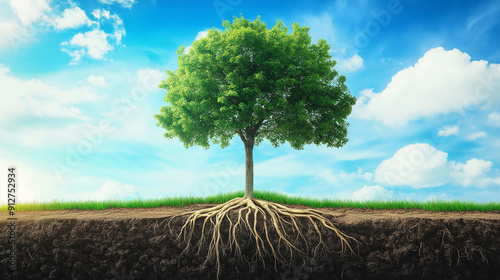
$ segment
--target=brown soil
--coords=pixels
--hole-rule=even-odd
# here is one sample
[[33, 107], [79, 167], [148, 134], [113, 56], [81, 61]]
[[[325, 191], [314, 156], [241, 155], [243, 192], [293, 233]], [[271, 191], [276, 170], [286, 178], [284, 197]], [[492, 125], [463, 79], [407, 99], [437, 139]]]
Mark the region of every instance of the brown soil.
[[[220, 279], [436, 279], [500, 279], [500, 212], [431, 212], [420, 210], [390, 210], [332, 209], [318, 208], [326, 215], [330, 214], [340, 230], [358, 240], [359, 244], [351, 242], [357, 255], [340, 255], [340, 243], [337, 237], [325, 230], [323, 236], [326, 246], [314, 255], [314, 246], [320, 241], [311, 227], [305, 237], [312, 247], [297, 239], [297, 246], [308, 254], [298, 255], [288, 264], [277, 264], [275, 269], [273, 256], [267, 256], [264, 263], [255, 257], [255, 243], [244, 231], [238, 236], [244, 258], [240, 260], [227, 250], [221, 257], [221, 268]], [[186, 245], [174, 240], [187, 216], [172, 221], [170, 232], [167, 226], [169, 217], [192, 210], [213, 206], [209, 204], [200, 204], [181, 208], [165, 207], [150, 209], [122, 209], [16, 212], [17, 272], [8, 271], [8, 230], [0, 231], [0, 278], [7, 279], [216, 279], [216, 265], [212, 262], [203, 267], [204, 257], [203, 252], [197, 256], [193, 251], [181, 254]], [[301, 206], [290, 206], [296, 208], [306, 208]]]

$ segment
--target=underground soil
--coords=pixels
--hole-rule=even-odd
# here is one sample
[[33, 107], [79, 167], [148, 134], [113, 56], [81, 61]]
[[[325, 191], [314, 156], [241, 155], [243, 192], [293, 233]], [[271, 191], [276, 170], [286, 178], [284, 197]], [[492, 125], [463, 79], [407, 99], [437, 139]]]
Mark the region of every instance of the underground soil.
[[[275, 263], [272, 255], [264, 255], [263, 260], [256, 256], [256, 241], [243, 229], [237, 235], [243, 258], [238, 258], [226, 247], [222, 247], [219, 279], [454, 279], [500, 279], [500, 212], [432, 212], [420, 210], [381, 210], [316, 208], [331, 219], [342, 232], [355, 238], [360, 242], [350, 242], [356, 254], [341, 253], [340, 240], [329, 231], [322, 229], [325, 246], [315, 247], [320, 240], [313, 227], [305, 220], [301, 222], [304, 227], [304, 239], [294, 237], [294, 243], [303, 253], [294, 252], [292, 260], [287, 249], [277, 243], [278, 238], [274, 233], [269, 236], [277, 246], [287, 263]], [[6, 229], [0, 232], [0, 278], [5, 279], [199, 279], [217, 279], [217, 263], [210, 261], [204, 264], [208, 245], [204, 246], [199, 254], [192, 250], [182, 253], [187, 244], [175, 240], [187, 216], [174, 219], [168, 228], [168, 218], [189, 211], [214, 206], [209, 204], [199, 204], [180, 208], [166, 207], [142, 209], [74, 210], [23, 212], [16, 212], [16, 241], [17, 271], [12, 273], [8, 268], [9, 252], [8, 236], [11, 232]], [[201, 222], [195, 232], [195, 240], [200, 237]], [[259, 220], [258, 229], [263, 230], [263, 222]], [[227, 219], [221, 228], [228, 227]], [[289, 206], [295, 208], [307, 208], [302, 206]], [[289, 231], [291, 238], [295, 232]], [[7, 213], [3, 216], [7, 222]]]

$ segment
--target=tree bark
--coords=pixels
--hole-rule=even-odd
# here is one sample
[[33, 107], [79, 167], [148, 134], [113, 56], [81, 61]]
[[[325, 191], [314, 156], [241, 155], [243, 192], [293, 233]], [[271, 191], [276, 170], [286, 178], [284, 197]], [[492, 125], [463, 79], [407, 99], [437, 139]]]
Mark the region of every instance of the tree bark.
[[245, 176], [245, 193], [244, 198], [251, 198], [251, 199], [255, 198], [254, 195], [253, 189], [254, 185], [253, 174], [253, 153], [254, 141], [254, 137], [247, 137], [246, 141], [244, 141], [245, 151], [245, 171], [246, 169]]

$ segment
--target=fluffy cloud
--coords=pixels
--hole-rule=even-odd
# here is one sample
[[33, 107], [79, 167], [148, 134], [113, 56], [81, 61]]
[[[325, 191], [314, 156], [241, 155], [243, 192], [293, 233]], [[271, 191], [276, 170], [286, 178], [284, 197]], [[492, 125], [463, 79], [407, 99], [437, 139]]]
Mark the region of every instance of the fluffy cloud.
[[68, 53], [71, 57], [72, 59], [69, 64], [71, 65], [75, 65], [79, 63], [81, 60], [82, 56], [86, 55], [85, 54], [85, 50], [83, 49], [78, 50], [70, 51], [65, 48], [61, 48], [62, 51]]
[[487, 133], [483, 131], [478, 131], [480, 132], [470, 133], [467, 137], [466, 136], [467, 140], [474, 141], [480, 138], [482, 138], [487, 137]]
[[488, 173], [492, 170], [492, 162], [474, 158], [464, 163], [447, 160], [448, 154], [438, 150], [428, 144], [424, 143], [422, 144], [414, 144], [408, 145], [398, 150], [393, 157], [382, 162], [376, 169], [375, 174], [374, 181], [381, 184], [389, 186], [401, 186], [406, 185], [415, 188], [423, 188], [440, 186], [447, 183], [464, 186], [473, 186], [485, 187], [497, 184], [500, 184], [500, 178], [494, 178], [488, 177]]
[[126, 32], [123, 26], [123, 20], [116, 14], [110, 14], [110, 12], [104, 9], [100, 9], [102, 10], [93, 10], [92, 14], [98, 21], [96, 22], [98, 26], [99, 29], [100, 27], [101, 22], [111, 21], [113, 28], [113, 33], [108, 34], [108, 35], [116, 40], [116, 44], [120, 46], [122, 37], [126, 35]]
[[375, 181], [384, 185], [390, 186], [403, 185], [409, 185], [416, 188], [433, 187], [445, 184], [448, 178], [442, 176], [448, 172], [447, 158], [448, 154], [438, 150], [428, 144], [414, 144], [403, 147], [396, 152], [393, 157], [382, 162], [377, 168], [375, 172]]
[[109, 17], [113, 20], [113, 27], [114, 29], [113, 34], [109, 35], [116, 40], [116, 44], [120, 46], [121, 42], [122, 37], [126, 35], [126, 32], [123, 26], [123, 22], [121, 18], [118, 15], [114, 14]]
[[65, 9], [62, 16], [56, 18], [52, 20], [52, 24], [55, 29], [59, 29], [76, 28], [85, 25], [90, 26], [92, 23], [83, 10], [78, 7], [76, 7], [69, 9]]
[[[103, 60], [108, 53], [114, 49], [108, 38], [114, 39], [116, 45], [121, 45], [122, 37], [126, 35], [126, 32], [121, 18], [117, 14], [112, 14], [108, 11], [103, 9], [97, 9], [92, 12], [92, 14], [97, 21], [88, 21], [97, 26], [93, 30], [83, 33], [79, 33], [73, 36], [73, 38], [68, 42], [63, 42], [61, 46], [71, 46], [71, 48], [80, 48], [71, 50], [65, 47], [61, 49], [64, 52], [68, 53], [72, 58], [70, 65], [78, 64], [82, 57], [86, 55], [94, 59]], [[112, 25], [113, 29], [113, 33], [107, 33], [101, 29], [101, 23], [108, 23]]]
[[464, 163], [452, 163], [452, 176], [456, 183], [463, 186], [469, 186], [475, 184], [479, 184], [483, 185], [484, 181], [482, 181], [487, 173], [491, 171], [493, 163], [488, 161], [481, 160], [474, 158]]
[[0, 19], [0, 48], [10, 47], [15, 50], [21, 44], [31, 41], [36, 36], [35, 24], [39, 22], [43, 22], [49, 19], [48, 13], [51, 13], [51, 8], [48, 3], [51, 1], [43, 0], [10, 0], [4, 4], [0, 9], [12, 10], [13, 16], [9, 20]]
[[452, 125], [454, 126], [444, 126], [442, 130], [438, 131], [438, 136], [444, 136], [457, 135], [459, 132], [459, 127], [456, 125]]
[[208, 30], [204, 30], [206, 31], [202, 31], [198, 32], [197, 37], [196, 35], [195, 40], [198, 40], [207, 36], [208, 34]]
[[[109, 51], [113, 50], [113, 46], [108, 42], [108, 38], [114, 39], [116, 45], [122, 45], [122, 39], [126, 34], [122, 19], [116, 14], [111, 14], [108, 10], [100, 9], [93, 10], [92, 14], [97, 21], [93, 21], [88, 18], [86, 12], [70, 1], [71, 8], [64, 9], [62, 13], [57, 4], [53, 10], [50, 6], [50, 0], [9, 0], [10, 7], [18, 20], [0, 21], [0, 47], [4, 47], [10, 45], [15, 49], [19, 43], [29, 41], [36, 36], [39, 27], [52, 27], [57, 30], [62, 30], [72, 28], [77, 28], [83, 26], [94, 26], [93, 30], [87, 32], [75, 34], [70, 42], [63, 42], [61, 46], [71, 45], [71, 48], [67, 47], [62, 48], [61, 51], [68, 53], [72, 58], [70, 65], [76, 65], [86, 55], [95, 59], [103, 59]], [[129, 8], [136, 2], [133, 0], [103, 0], [102, 2], [108, 4], [116, 3]], [[101, 30], [101, 23], [107, 22], [112, 28], [112, 32]], [[34, 23], [40, 23], [35, 26]]]
[[16, 15], [23, 25], [28, 25], [40, 20], [45, 13], [51, 10], [48, 0], [8, 0], [14, 14]]
[[[104, 59], [104, 57], [109, 51], [113, 50], [113, 46], [107, 41], [108, 34], [101, 30], [94, 30], [84, 33], [86, 34], [79, 33], [73, 36], [69, 43], [71, 45], [86, 48], [86, 54], [92, 58], [97, 59]], [[64, 46], [68, 43], [63, 43]]]
[[492, 126], [493, 127], [500, 127], [500, 113], [496, 112], [493, 112], [488, 115], [488, 122], [487, 120], [488, 125]]
[[364, 119], [374, 119], [390, 126], [399, 126], [404, 125], [409, 121], [442, 113], [456, 112], [463, 113], [468, 107], [481, 105], [498, 97], [498, 88], [493, 86], [500, 82], [500, 64], [490, 64], [486, 61], [471, 61], [471, 56], [456, 49], [449, 51], [439, 47], [428, 51], [415, 65], [402, 70], [392, 77], [391, 81], [381, 93], [375, 93], [371, 90], [364, 90], [353, 110], [353, 115]]
[[79, 119], [84, 118], [81, 111], [73, 105], [82, 102], [94, 101], [99, 98], [91, 89], [84, 87], [65, 90], [46, 84], [39, 80], [22, 80], [11, 76], [7, 67], [0, 65], [0, 83], [2, 86], [2, 90], [5, 94], [0, 95], [0, 122], [2, 122], [23, 116], [27, 116], [67, 118], [75, 118]]
[[92, 14], [96, 19], [100, 19], [102, 17], [108, 19], [110, 18], [110, 12], [106, 10], [102, 9], [102, 10], [97, 9], [93, 11]]
[[354, 72], [360, 69], [364, 68], [363, 61], [363, 60], [358, 54], [354, 54], [352, 57], [344, 60], [340, 60], [340, 61], [337, 66], [338, 70], [342, 72]]
[[122, 6], [123, 7], [127, 8], [131, 8], [135, 2], [135, 0], [99, 0], [101, 3], [110, 5], [116, 3]]
[[352, 200], [355, 201], [360, 201], [381, 200], [388, 200], [392, 199], [393, 195], [393, 191], [389, 191], [386, 189], [377, 185], [375, 186], [365, 186], [361, 189], [354, 192], [352, 196]]
[[104, 86], [106, 85], [106, 81], [104, 77], [105, 76], [98, 76], [90, 75], [87, 80], [88, 80], [89, 83], [96, 86]]

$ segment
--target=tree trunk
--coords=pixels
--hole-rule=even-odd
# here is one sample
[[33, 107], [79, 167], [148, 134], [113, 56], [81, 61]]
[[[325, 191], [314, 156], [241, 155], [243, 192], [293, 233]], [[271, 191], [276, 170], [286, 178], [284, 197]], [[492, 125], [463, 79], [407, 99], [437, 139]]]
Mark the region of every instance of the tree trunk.
[[244, 198], [251, 198], [251, 199], [255, 198], [254, 195], [253, 189], [254, 185], [253, 178], [253, 151], [254, 141], [253, 137], [248, 137], [246, 142], [244, 142], [245, 146], [245, 154], [246, 158], [245, 163], [245, 167], [246, 171], [245, 176], [245, 193]]

